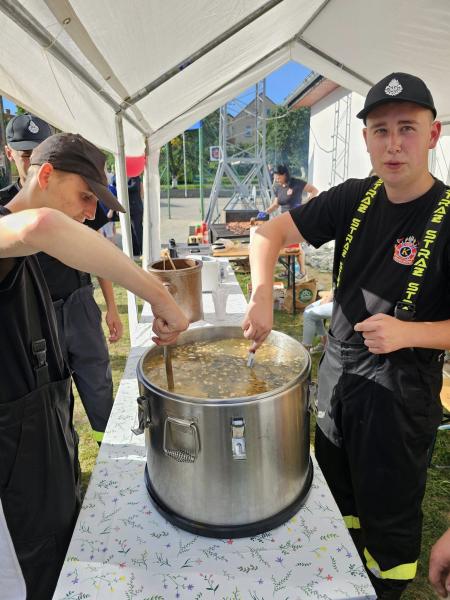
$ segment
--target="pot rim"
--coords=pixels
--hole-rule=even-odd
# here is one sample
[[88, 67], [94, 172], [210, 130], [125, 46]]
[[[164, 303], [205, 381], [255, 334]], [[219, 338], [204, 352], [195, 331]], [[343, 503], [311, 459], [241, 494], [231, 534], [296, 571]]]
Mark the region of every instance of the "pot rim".
[[[137, 379], [151, 391], [160, 395], [164, 395], [172, 400], [209, 406], [220, 405], [241, 404], [245, 404], [272, 398], [290, 389], [299, 383], [307, 379], [311, 369], [311, 359], [310, 355], [298, 341], [282, 332], [272, 330], [267, 339], [268, 341], [273, 334], [278, 337], [284, 337], [289, 339], [299, 345], [299, 349], [304, 355], [306, 359], [303, 367], [298, 374], [283, 385], [266, 392], [250, 396], [226, 398], [199, 398], [172, 392], [166, 389], [161, 388], [150, 382], [144, 374], [143, 367], [144, 360], [149, 352], [155, 348], [163, 348], [152, 342], [140, 358], [137, 365]], [[242, 334], [242, 330], [239, 326], [233, 325], [221, 325], [204, 328], [209, 330], [214, 329], [234, 329], [238, 333]], [[204, 329], [202, 328], [190, 328], [185, 333], [194, 331], [196, 329]]]

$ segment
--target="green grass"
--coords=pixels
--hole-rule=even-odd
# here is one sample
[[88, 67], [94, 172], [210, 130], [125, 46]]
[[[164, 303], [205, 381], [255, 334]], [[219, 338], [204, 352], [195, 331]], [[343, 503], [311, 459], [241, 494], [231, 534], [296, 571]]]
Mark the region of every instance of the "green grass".
[[[414, 582], [403, 595], [403, 600], [429, 600], [436, 597], [427, 581], [429, 552], [432, 545], [436, 540], [450, 525], [450, 469], [429, 468], [427, 488], [423, 506], [424, 517], [422, 550], [419, 562], [418, 574]], [[117, 391], [130, 349], [127, 312], [127, 298], [125, 290], [115, 285], [116, 300], [124, 325], [124, 336], [118, 343], [109, 345], [113, 373], [114, 395]], [[92, 439], [89, 424], [76, 393], [76, 402], [74, 419], [76, 428], [80, 436], [80, 459], [83, 475], [83, 487], [86, 489], [97, 455], [98, 449], [96, 442]], [[301, 340], [303, 315], [299, 311], [295, 316], [282, 311], [274, 311], [274, 328], [290, 335], [296, 339]], [[446, 431], [439, 432], [433, 457], [433, 465], [450, 465], [450, 433]], [[238, 280], [244, 292], [249, 279], [248, 275], [237, 274]], [[100, 308], [105, 312], [105, 308], [100, 290], [96, 288], [95, 295]], [[313, 355], [312, 374], [314, 379], [317, 375], [318, 357]], [[322, 286], [327, 288], [327, 280], [320, 273]], [[312, 421], [311, 431], [313, 436], [314, 422]]]

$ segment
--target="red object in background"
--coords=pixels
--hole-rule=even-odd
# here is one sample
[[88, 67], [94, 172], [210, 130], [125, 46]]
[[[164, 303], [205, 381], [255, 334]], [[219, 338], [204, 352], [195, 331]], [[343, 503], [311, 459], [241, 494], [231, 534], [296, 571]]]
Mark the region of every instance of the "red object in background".
[[144, 170], [145, 162], [145, 155], [141, 156], [126, 156], [126, 173], [128, 178], [136, 177], [142, 174]]

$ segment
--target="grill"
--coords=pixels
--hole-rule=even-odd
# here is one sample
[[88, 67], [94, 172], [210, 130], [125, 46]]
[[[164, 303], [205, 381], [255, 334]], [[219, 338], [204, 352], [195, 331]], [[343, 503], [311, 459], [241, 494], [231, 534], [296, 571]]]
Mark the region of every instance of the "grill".
[[249, 239], [249, 231], [247, 235], [235, 233], [227, 229], [226, 224], [220, 223], [210, 224], [211, 242], [214, 243], [218, 238], [233, 239]]
[[237, 210], [233, 209], [234, 210], [225, 210], [225, 219], [226, 223], [213, 223], [209, 226], [211, 234], [211, 242], [214, 243], [218, 238], [233, 239], [249, 239], [249, 230], [245, 233], [236, 233], [227, 229], [227, 224], [232, 223], [245, 222], [249, 222], [251, 218], [257, 217], [259, 210], [253, 209], [241, 209]]

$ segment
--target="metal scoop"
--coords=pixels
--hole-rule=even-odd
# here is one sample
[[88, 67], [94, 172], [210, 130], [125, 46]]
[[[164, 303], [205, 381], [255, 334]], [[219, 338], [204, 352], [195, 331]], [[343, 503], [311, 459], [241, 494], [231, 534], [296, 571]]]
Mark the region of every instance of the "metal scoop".
[[255, 352], [251, 352], [251, 350], [248, 354], [247, 363], [247, 367], [252, 368], [253, 368], [255, 360]]

